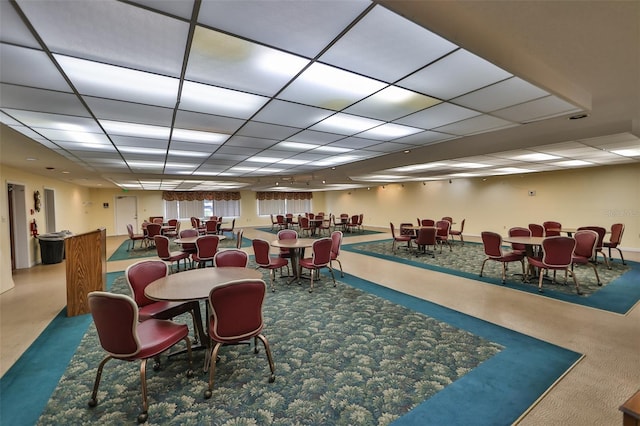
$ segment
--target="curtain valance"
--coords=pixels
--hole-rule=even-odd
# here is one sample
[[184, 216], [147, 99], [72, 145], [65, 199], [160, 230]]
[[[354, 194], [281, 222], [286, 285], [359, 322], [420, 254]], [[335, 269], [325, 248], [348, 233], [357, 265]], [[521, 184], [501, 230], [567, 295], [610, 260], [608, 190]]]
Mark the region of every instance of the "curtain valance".
[[256, 199], [259, 200], [309, 200], [313, 198], [312, 192], [284, 192], [273, 191], [269, 192], [256, 192]]
[[162, 198], [167, 201], [184, 201], [207, 200], [221, 201], [240, 200], [241, 198], [240, 192], [236, 191], [226, 191], [222, 192], [218, 191], [163, 191]]

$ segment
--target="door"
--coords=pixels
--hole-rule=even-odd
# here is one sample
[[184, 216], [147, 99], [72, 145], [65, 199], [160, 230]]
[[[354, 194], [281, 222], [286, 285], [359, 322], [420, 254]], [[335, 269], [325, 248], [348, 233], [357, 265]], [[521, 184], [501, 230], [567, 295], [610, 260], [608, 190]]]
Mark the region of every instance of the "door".
[[10, 209], [9, 216], [10, 238], [12, 261], [12, 268], [19, 269], [29, 268], [30, 266], [27, 215], [27, 210], [25, 186], [20, 184], [8, 183], [7, 189], [9, 198], [8, 203]]
[[139, 233], [137, 214], [137, 196], [117, 196], [115, 205], [116, 209], [116, 235], [127, 235], [127, 224], [132, 224], [133, 226], [134, 232]]
[[52, 233], [57, 231], [56, 228], [55, 203], [54, 190], [45, 188], [44, 191], [44, 207], [46, 226], [46, 233]]

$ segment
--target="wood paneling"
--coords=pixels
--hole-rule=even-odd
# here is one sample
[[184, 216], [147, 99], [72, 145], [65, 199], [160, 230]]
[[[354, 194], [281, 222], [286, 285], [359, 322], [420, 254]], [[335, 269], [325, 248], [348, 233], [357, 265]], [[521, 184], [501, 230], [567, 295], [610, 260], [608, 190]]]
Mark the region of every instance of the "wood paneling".
[[67, 297], [67, 316], [73, 316], [90, 313], [87, 298], [88, 293], [92, 291], [104, 291], [106, 287], [106, 230], [102, 228], [91, 232], [71, 236], [65, 240]]

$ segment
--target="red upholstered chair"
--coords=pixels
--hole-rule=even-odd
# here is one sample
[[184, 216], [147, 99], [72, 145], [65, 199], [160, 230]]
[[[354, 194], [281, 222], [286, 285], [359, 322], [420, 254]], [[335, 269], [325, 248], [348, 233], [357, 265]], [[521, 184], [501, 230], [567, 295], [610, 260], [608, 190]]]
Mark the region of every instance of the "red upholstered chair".
[[413, 227], [412, 223], [400, 223], [399, 227], [400, 235], [408, 235], [412, 237], [410, 238], [414, 238], [416, 237], [416, 233]]
[[188, 252], [178, 251], [170, 252], [170, 241], [168, 237], [163, 235], [156, 235], [154, 238], [156, 249], [158, 256], [163, 261], [177, 264], [177, 271], [181, 270], [180, 269], [180, 261], [182, 260], [184, 264], [185, 270], [188, 269], [187, 262], [190, 256]]
[[129, 237], [129, 243], [127, 251], [131, 251], [130, 250], [135, 248], [135, 242], [137, 241], [141, 241], [141, 245], [146, 243], [147, 242], [145, 234], [135, 234], [133, 228], [134, 227], [130, 224], [126, 224]]
[[213, 266], [213, 259], [215, 255], [218, 250], [219, 241], [219, 237], [216, 235], [206, 235], [196, 238], [196, 253], [192, 254], [192, 261], [198, 263], [198, 268], [206, 267], [206, 263], [210, 261]]
[[298, 220], [300, 233], [306, 233], [307, 236], [311, 236], [310, 235], [313, 229], [310, 224], [310, 222], [308, 217], [304, 217], [300, 216]]
[[164, 235], [170, 238], [175, 238], [179, 235], [181, 224], [177, 219], [172, 219], [168, 221], [170, 228], [168, 228], [163, 231], [163, 235]]
[[276, 218], [277, 225], [279, 230], [286, 229], [287, 227], [286, 219], [284, 215], [277, 215]]
[[186, 325], [164, 320], [151, 319], [140, 323], [138, 316], [138, 309], [135, 303], [129, 296], [97, 291], [88, 294], [88, 303], [96, 328], [101, 345], [108, 354], [100, 363], [98, 367], [91, 397], [88, 403], [89, 407], [95, 407], [97, 403], [97, 394], [103, 369], [106, 363], [112, 359], [127, 361], [141, 361], [140, 373], [142, 394], [142, 410], [137, 419], [141, 424], [148, 419], [148, 410], [146, 376], [146, 368], [147, 360], [155, 357], [172, 347], [182, 340], [186, 343], [189, 360], [188, 378], [193, 375], [192, 364], [191, 343], [188, 336], [188, 329]]
[[242, 250], [232, 248], [220, 251], [215, 254], [213, 259], [213, 263], [215, 267], [247, 267], [248, 261], [248, 257], [247, 253]]
[[[180, 238], [197, 237], [199, 234], [197, 229], [192, 228], [190, 229], [181, 230], [178, 234]], [[187, 244], [182, 244], [182, 251], [183, 251], [190, 254], [196, 253], [197, 249], [195, 243], [191, 244], [191, 243]]]
[[218, 217], [217, 215], [213, 215], [209, 217], [209, 220], [214, 221], [218, 221]]
[[363, 231], [364, 230], [363, 225], [363, 219], [364, 215], [362, 213], [358, 215], [358, 229], [359, 231]]
[[236, 239], [236, 247], [237, 249], [241, 249], [242, 245], [243, 234], [244, 230], [243, 229], [239, 229], [236, 233], [235, 237]]
[[[258, 339], [263, 343], [267, 357], [271, 373], [268, 380], [271, 383], [275, 381], [275, 368], [269, 344], [265, 336], [261, 334], [264, 326], [262, 308], [266, 290], [266, 283], [261, 280], [239, 280], [215, 287], [211, 290], [208, 301], [210, 310], [208, 321], [208, 327], [210, 339], [214, 344], [208, 358], [215, 361], [222, 345], [236, 344], [252, 338], [254, 339], [254, 353], [258, 353]], [[213, 389], [216, 366], [216, 362], [210, 362], [208, 387], [204, 394], [205, 399], [211, 398]]]
[[463, 234], [466, 218], [461, 221], [460, 229], [456, 230], [450, 229], [449, 233], [451, 237], [451, 241], [453, 242], [454, 240], [454, 236], [458, 236], [459, 237], [462, 244], [463, 245], [464, 245], [464, 241]]
[[169, 271], [167, 264], [159, 260], [144, 260], [135, 263], [126, 268], [125, 273], [126, 280], [132, 295], [139, 311], [138, 314], [140, 320], [144, 321], [148, 319], [171, 319], [184, 313], [190, 313], [193, 323], [195, 342], [202, 341], [204, 334], [202, 327], [200, 305], [197, 300], [183, 302], [161, 301], [157, 301], [147, 298], [144, 292], [145, 288], [154, 281], [168, 275]]
[[272, 213], [271, 215], [270, 213], [271, 225], [271, 230], [273, 230], [278, 224], [277, 220]]
[[274, 257], [270, 256], [270, 245], [268, 241], [261, 239], [253, 239], [252, 244], [255, 257], [255, 261], [259, 268], [266, 269], [269, 271], [271, 291], [275, 291], [274, 283], [275, 279], [275, 270], [277, 269], [281, 270], [283, 267], [287, 267], [288, 274], [289, 276], [289, 264], [287, 259], [282, 257]]
[[419, 225], [424, 226], [435, 226], [435, 220], [431, 219], [422, 219]]
[[442, 217], [441, 221], [442, 220], [448, 221], [451, 225], [453, 222], [453, 221], [452, 217], [449, 217], [445, 216], [446, 217]]
[[[284, 229], [277, 232], [277, 240], [292, 239], [298, 239], [298, 234], [295, 230], [289, 229]], [[292, 255], [291, 251], [287, 248], [280, 248], [279, 257], [287, 259], [290, 259]]]
[[572, 258], [571, 270], [573, 271], [574, 265], [578, 264], [581, 265], [590, 265], [593, 269], [599, 286], [602, 286], [596, 266], [591, 261], [595, 255], [595, 251], [598, 239], [598, 235], [595, 231], [589, 230], [580, 230], [575, 233], [574, 238], [576, 241], [576, 246]]
[[543, 280], [543, 270], [547, 271], [554, 270], [554, 276], [557, 270], [565, 270], [565, 284], [569, 273], [572, 276], [576, 289], [577, 294], [581, 294], [577, 280], [570, 268], [576, 243], [574, 238], [562, 236], [555, 236], [553, 237], [546, 237], [542, 242], [542, 258], [528, 257], [529, 267], [539, 268], [539, 280], [538, 291], [543, 292], [542, 284]]
[[449, 236], [450, 234], [451, 221], [443, 219], [444, 220], [437, 221], [435, 225], [437, 229], [436, 235], [436, 239], [440, 247], [440, 252], [442, 252], [442, 246], [445, 244], [449, 245], [450, 251], [452, 251], [452, 248]]
[[432, 246], [434, 249], [431, 253], [432, 257], [435, 257], [435, 249], [437, 242], [436, 236], [437, 230], [434, 226], [429, 228], [423, 228], [418, 230], [416, 239], [414, 241], [418, 248], [418, 250], [422, 250], [423, 254], [426, 254], [428, 246]]
[[157, 218], [153, 218], [152, 223], [158, 224], [162, 225], [164, 221], [165, 220], [161, 217], [155, 217]]
[[219, 224], [217, 220], [207, 220], [204, 225], [205, 225], [205, 234], [208, 235], [215, 235], [219, 234], [219, 228], [218, 226]]
[[326, 232], [328, 236], [329, 235], [330, 235], [333, 218], [333, 214], [329, 214], [328, 218], [325, 216], [321, 216], [323, 217], [323, 221], [319, 223], [318, 228], [318, 232], [321, 236], [323, 232]]
[[359, 215], [352, 215], [350, 220], [347, 224], [346, 228], [348, 232], [353, 232], [359, 228]]
[[232, 221], [231, 226], [223, 227], [222, 226], [219, 228], [219, 232], [222, 236], [225, 232], [230, 233], [231, 233], [234, 238], [235, 238], [235, 236], [234, 232], [236, 219], [234, 218]]
[[319, 277], [319, 271], [323, 268], [327, 268], [330, 272], [332, 277], [334, 288], [336, 285], [335, 277], [331, 265], [331, 257], [332, 239], [327, 237], [321, 238], [315, 241], [312, 246], [312, 256], [309, 258], [304, 258], [299, 260], [300, 276], [302, 273], [302, 268], [310, 270], [310, 285], [309, 292], [312, 293], [314, 286], [314, 276]]
[[612, 262], [611, 251], [612, 248], [616, 249], [619, 252], [623, 265], [626, 265], [622, 252], [618, 246], [620, 244], [625, 227], [625, 225], [621, 223], [616, 223], [611, 226], [611, 233], [609, 241], [603, 242], [603, 247], [608, 248], [609, 258]]
[[[528, 228], [520, 227], [513, 227], [509, 229], [508, 234], [511, 237], [531, 237], [531, 232]], [[526, 255], [527, 248], [525, 244], [512, 243], [512, 252], [515, 253]]]
[[554, 221], [545, 221], [542, 225], [544, 229], [545, 233], [545, 236], [549, 237], [550, 236], [557, 236], [562, 235], [560, 231], [562, 227], [561, 223]]
[[407, 242], [407, 249], [411, 249], [411, 243], [412, 237], [409, 235], [396, 235], [395, 230], [395, 226], [390, 221], [390, 228], [392, 236], [393, 242], [392, 246], [392, 250], [394, 253], [397, 249], [397, 243], [400, 242]]
[[545, 231], [543, 226], [538, 224], [529, 224], [528, 227], [531, 232], [531, 236], [534, 237], [544, 237], [545, 235]]
[[154, 243], [154, 237], [157, 235], [161, 235], [161, 232], [162, 224], [150, 223], [148, 224], [147, 225], [147, 234], [146, 236], [148, 241]]
[[292, 227], [297, 227], [299, 224], [298, 219], [291, 213], [289, 213], [285, 215], [285, 218], [288, 224]]
[[201, 223], [200, 219], [196, 217], [192, 217], [190, 218], [191, 224], [193, 229], [197, 230], [199, 235], [204, 235], [206, 232], [206, 227], [205, 225]]
[[524, 254], [513, 252], [504, 253], [502, 247], [502, 238], [500, 234], [493, 232], [485, 231], [481, 233], [484, 250], [486, 257], [483, 262], [480, 273], [480, 277], [483, 277], [483, 272], [486, 262], [490, 260], [500, 262], [502, 265], [502, 284], [504, 284], [506, 279], [506, 264], [512, 262], [520, 262], [522, 266], [522, 272], [523, 278], [525, 273], [524, 260]]
[[608, 269], [611, 269], [608, 259], [603, 249], [604, 239], [606, 233], [606, 229], [602, 227], [596, 226], [584, 226], [577, 229], [578, 231], [583, 230], [591, 230], [595, 231], [598, 235], [598, 240], [596, 244], [594, 260], [595, 260], [597, 264], [597, 254], [600, 253], [604, 259], [604, 261]]
[[343, 234], [341, 231], [333, 231], [331, 234], [332, 243], [331, 252], [331, 260], [330, 265], [335, 260], [339, 263], [341, 273], [341, 277], [344, 277], [344, 275], [341, 262], [338, 258], [342, 242]]

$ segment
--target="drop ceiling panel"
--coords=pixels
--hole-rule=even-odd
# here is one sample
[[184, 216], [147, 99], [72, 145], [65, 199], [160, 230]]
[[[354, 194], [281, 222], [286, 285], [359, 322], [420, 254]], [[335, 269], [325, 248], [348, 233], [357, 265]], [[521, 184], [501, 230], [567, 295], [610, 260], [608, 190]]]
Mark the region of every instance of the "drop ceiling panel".
[[256, 138], [254, 137], [240, 136], [237, 135], [230, 138], [225, 144], [225, 146], [234, 146], [249, 147], [257, 149], [265, 149], [270, 147], [277, 143], [277, 140], [272, 139]]
[[193, 0], [168, 1], [146, 0], [135, 0], [134, 3], [146, 6], [146, 7], [157, 10], [189, 20], [193, 12], [193, 8], [194, 4]]
[[517, 77], [511, 78], [452, 100], [457, 104], [480, 111], [489, 112], [512, 106], [538, 98], [548, 96], [547, 92]]
[[24, 26], [21, 19], [9, 1], [0, 1], [0, 41], [3, 42], [17, 44], [27, 47], [40, 48], [39, 44], [28, 29]]
[[302, 143], [319, 144], [324, 144], [336, 141], [337, 140], [342, 139], [346, 136], [338, 134], [323, 132], [311, 130], [304, 130], [286, 139], [290, 141]]
[[335, 1], [323, 1], [319, 2], [278, 0], [264, 1], [246, 0], [241, 2], [233, 1], [214, 2], [206, 1], [201, 4], [198, 20], [202, 23], [253, 40], [260, 40], [266, 44], [311, 58], [315, 57], [328, 44], [362, 12], [372, 3], [367, 0]]
[[379, 141], [375, 140], [358, 137], [347, 137], [335, 142], [330, 145], [334, 146], [354, 149], [358, 149], [370, 147], [375, 145], [379, 145]]
[[342, 37], [321, 56], [319, 60], [326, 63], [383, 81], [391, 83], [401, 78], [457, 48], [454, 44], [409, 21], [381, 6], [376, 6], [350, 30], [347, 34]]
[[27, 110], [41, 112], [47, 112], [66, 115], [88, 116], [89, 113], [76, 96], [70, 93], [46, 90], [29, 87], [6, 84], [0, 85], [0, 104], [2, 108], [7, 108]]
[[261, 122], [284, 125], [292, 126], [300, 128], [306, 128], [320, 121], [334, 113], [334, 111], [299, 104], [290, 102], [281, 101], [276, 99], [270, 102], [252, 118], [253, 120]]
[[235, 118], [247, 119], [256, 113], [268, 100], [268, 98], [247, 93], [207, 85], [193, 82], [185, 81], [182, 91], [180, 103], [180, 108], [184, 110], [224, 116]]
[[397, 123], [424, 129], [429, 130], [453, 123], [461, 120], [480, 115], [479, 112], [448, 103], [442, 103], [435, 106], [400, 119], [396, 120]]
[[301, 129], [297, 128], [263, 123], [249, 122], [237, 132], [238, 135], [268, 139], [284, 140], [296, 133], [298, 133]]
[[459, 137], [454, 135], [443, 133], [431, 131], [423, 131], [423, 132], [396, 139], [395, 138], [394, 142], [410, 144], [418, 146], [427, 145], [434, 143], [440, 142], [453, 139]]
[[435, 130], [442, 132], [461, 136], [470, 135], [516, 126], [516, 124], [499, 118], [486, 115], [481, 115], [444, 126], [436, 128]]
[[95, 116], [99, 119], [122, 121], [130, 120], [137, 123], [165, 126], [171, 126], [172, 123], [173, 109], [141, 104], [91, 97], [84, 97], [85, 101]]
[[14, 84], [67, 92], [71, 92], [71, 88], [60, 74], [45, 52], [6, 44], [0, 44], [0, 75], [3, 83], [9, 83]]
[[62, 54], [176, 77], [180, 75], [184, 50], [186, 45], [189, 23], [116, 1], [38, 1], [20, 0], [18, 3], [51, 51]]
[[345, 109], [344, 112], [387, 121], [392, 121], [396, 119], [413, 113], [440, 103], [440, 100], [436, 99], [395, 86], [390, 86]]
[[178, 110], [176, 116], [175, 126], [180, 128], [221, 133], [232, 134], [240, 128], [247, 120], [208, 114], [191, 112], [190, 111]]
[[554, 96], [546, 96], [546, 97], [523, 103], [515, 106], [492, 112], [492, 115], [514, 122], [524, 123], [532, 121], [554, 117], [559, 115], [572, 114], [580, 111], [580, 109], [561, 99]]

